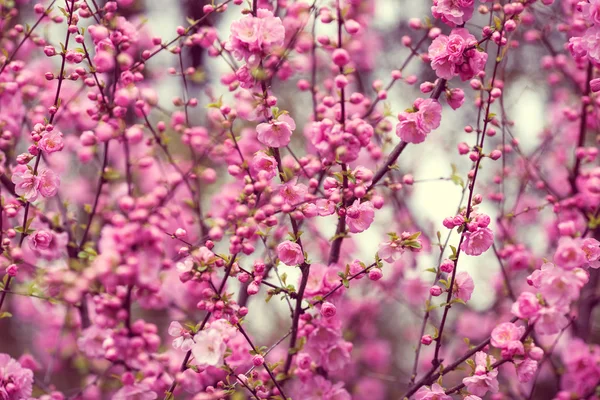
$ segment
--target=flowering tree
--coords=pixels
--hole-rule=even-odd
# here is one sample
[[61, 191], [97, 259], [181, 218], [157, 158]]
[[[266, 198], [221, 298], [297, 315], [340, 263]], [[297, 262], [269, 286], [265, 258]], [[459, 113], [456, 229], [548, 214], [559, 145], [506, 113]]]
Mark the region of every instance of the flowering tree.
[[[415, 399], [419, 400], [484, 399], [600, 399], [600, 167], [598, 163], [600, 96], [600, 0], [434, 0], [394, 4], [371, 0], [190, 1], [182, 5], [180, 27], [168, 28], [138, 0], [56, 0], [39, 2], [0, 0], [0, 399], [84, 399]], [[159, 3], [159, 14], [181, 6], [177, 1]], [[537, 100], [517, 99], [526, 91], [534, 92]]]

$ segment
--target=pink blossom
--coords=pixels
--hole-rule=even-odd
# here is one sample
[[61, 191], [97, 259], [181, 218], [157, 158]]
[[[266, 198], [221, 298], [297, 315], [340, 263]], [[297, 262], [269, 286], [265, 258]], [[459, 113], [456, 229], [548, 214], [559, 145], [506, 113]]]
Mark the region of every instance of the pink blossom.
[[279, 17], [274, 17], [271, 11], [264, 9], [258, 9], [256, 17], [249, 15], [239, 20], [232, 23], [230, 29], [231, 33], [228, 45], [233, 52], [234, 56], [239, 59], [244, 59], [251, 64], [257, 65], [259, 61], [259, 56], [268, 54], [277, 48], [283, 45], [285, 34], [285, 29]]
[[592, 60], [596, 62], [600, 62], [600, 27], [596, 26], [592, 26], [586, 30], [579, 43], [581, 50], [586, 52], [588, 57]]
[[175, 338], [172, 343], [173, 348], [177, 349], [181, 349], [183, 351], [187, 351], [191, 349], [194, 343], [189, 330], [182, 327], [180, 323], [176, 321], [172, 321], [168, 329], [168, 334]]
[[288, 240], [281, 243], [277, 246], [277, 250], [278, 258], [285, 264], [291, 266], [302, 264], [304, 261], [304, 257], [303, 253], [299, 244], [292, 242]]
[[351, 233], [357, 233], [362, 232], [368, 229], [374, 219], [374, 206], [370, 201], [360, 202], [360, 200], [356, 200], [346, 211], [346, 222]]
[[47, 230], [41, 229], [28, 236], [28, 242], [29, 246], [37, 256], [39, 256], [47, 260], [51, 260], [59, 258], [66, 249], [68, 241], [68, 234], [65, 232], [57, 233]]
[[595, 269], [600, 268], [600, 242], [593, 238], [583, 238], [581, 249], [585, 253], [587, 261], [590, 267]]
[[464, 28], [458, 28], [451, 31], [450, 37], [442, 34], [435, 38], [429, 48], [429, 57], [431, 60], [431, 65], [439, 78], [448, 80], [459, 74], [463, 81], [470, 79], [484, 68], [487, 58], [487, 53], [478, 51], [475, 47], [477, 44], [477, 39]]
[[28, 399], [32, 396], [32, 387], [34, 378], [33, 373], [30, 369], [23, 368], [21, 364], [7, 354], [0, 354], [0, 398], [9, 400]]
[[526, 383], [532, 380], [538, 368], [538, 362], [529, 358], [517, 364], [516, 370], [518, 379], [522, 383]]
[[42, 151], [48, 154], [55, 152], [61, 151], [64, 147], [63, 134], [56, 130], [52, 130], [54, 131], [44, 133], [41, 139], [38, 144]]
[[583, 266], [587, 261], [585, 252], [581, 249], [581, 245], [575, 240], [564, 236], [560, 241], [557, 249], [554, 255], [554, 262], [559, 266], [567, 270], [571, 270]]
[[258, 140], [263, 144], [270, 147], [278, 148], [287, 146], [290, 142], [292, 132], [296, 127], [294, 120], [285, 114], [283, 114], [276, 120], [272, 120], [267, 123], [261, 123], [256, 128]]
[[398, 115], [399, 122], [396, 127], [396, 132], [397, 136], [404, 141], [410, 143], [421, 143], [426, 139], [426, 134], [422, 126], [421, 127], [421, 122], [417, 113], [411, 113], [403, 112]]
[[420, 120], [420, 125], [424, 131], [424, 132], [428, 133], [435, 129], [439, 127], [441, 120], [441, 115], [442, 109], [441, 104], [437, 100], [433, 99], [418, 99], [415, 101], [415, 105], [418, 109], [418, 116]]
[[308, 192], [306, 185], [297, 183], [297, 179], [294, 179], [280, 186], [279, 194], [281, 195], [285, 203], [291, 206], [295, 206], [299, 204], [305, 200], [305, 197]]
[[443, 22], [453, 27], [456, 26], [462, 25], [470, 19], [471, 19], [474, 9], [474, 0], [435, 0], [431, 9], [434, 17], [442, 19]]
[[446, 395], [443, 387], [436, 383], [434, 383], [430, 388], [425, 386], [421, 387], [415, 394], [415, 400], [452, 400], [452, 396]]
[[474, 283], [472, 277], [466, 272], [464, 271], [457, 274], [455, 279], [454, 286], [453, 295], [457, 298], [461, 299], [465, 302], [469, 301], [474, 290]]
[[503, 357], [508, 358], [512, 357], [515, 355], [524, 355], [524, 349], [522, 341], [521, 343], [521, 338], [525, 332], [525, 328], [522, 326], [518, 326], [513, 323], [507, 322], [499, 325], [491, 332], [491, 343], [493, 346], [503, 350], [502, 353]]
[[103, 341], [111, 335], [111, 331], [108, 329], [102, 329], [97, 325], [93, 324], [81, 332], [81, 336], [77, 340], [77, 345], [80, 350], [89, 357], [99, 359], [103, 358], [105, 354], [103, 346]]
[[112, 396], [112, 399], [117, 400], [128, 400], [132, 399], [141, 400], [153, 400], [158, 398], [157, 393], [153, 391], [149, 384], [141, 382], [130, 385], [126, 385], [124, 386]]
[[474, 375], [464, 378], [462, 382], [464, 383], [469, 393], [478, 396], [484, 396], [489, 390], [493, 393], [497, 393], [499, 389], [499, 384], [497, 378], [498, 372], [496, 368], [490, 371], [487, 370], [487, 366], [492, 364], [496, 361], [494, 357], [483, 352], [477, 352], [475, 356], [476, 368]]
[[534, 328], [537, 333], [543, 335], [550, 335], [558, 333], [565, 327], [567, 326], [569, 321], [565, 315], [568, 311], [568, 309], [564, 307], [557, 307], [552, 306], [548, 307], [544, 307], [539, 311], [538, 316], [535, 320]]
[[335, 305], [331, 303], [326, 301], [322, 305], [320, 310], [321, 314], [324, 318], [331, 318], [335, 316], [336, 314], [336, 309]]
[[194, 337], [194, 342], [195, 342], [191, 348], [192, 354], [194, 357], [195, 364], [204, 367], [211, 366], [218, 367], [223, 363], [223, 359], [227, 346], [220, 332], [214, 329], [209, 329], [198, 332]]
[[38, 192], [40, 184], [40, 180], [38, 176], [33, 175], [32, 171], [24, 166], [18, 166], [13, 172], [12, 181], [15, 185], [15, 191], [17, 195], [22, 196], [28, 201], [32, 202], [36, 200], [38, 196]]
[[478, 256], [488, 250], [492, 245], [494, 240], [494, 236], [492, 231], [488, 228], [478, 228], [473, 232], [467, 231], [463, 233], [464, 237], [464, 240], [460, 248], [468, 255], [474, 256]]
[[251, 163], [250, 168], [252, 173], [255, 178], [263, 178], [269, 180], [276, 176], [278, 172], [277, 169], [277, 164], [276, 159], [259, 150], [254, 156]]
[[579, 5], [580, 5], [583, 17], [588, 21], [596, 25], [600, 25], [600, 1], [596, 0], [591, 0], [588, 2], [580, 2]]
[[393, 240], [380, 243], [378, 253], [379, 257], [388, 263], [392, 263], [399, 259], [405, 250], [402, 245], [400, 240]]
[[538, 312], [542, 308], [537, 297], [534, 293], [528, 292], [522, 292], [519, 296], [515, 302], [512, 306], [511, 311], [516, 317], [523, 319], [528, 319], [536, 317]]
[[47, 197], [53, 197], [57, 192], [60, 184], [60, 180], [57, 174], [53, 171], [49, 169], [43, 169], [39, 174], [39, 191], [42, 196]]

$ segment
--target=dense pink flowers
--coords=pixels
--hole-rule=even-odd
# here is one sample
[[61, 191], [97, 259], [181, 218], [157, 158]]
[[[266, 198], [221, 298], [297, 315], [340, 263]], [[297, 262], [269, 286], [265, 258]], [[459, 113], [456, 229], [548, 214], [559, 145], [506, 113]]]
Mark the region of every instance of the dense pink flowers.
[[434, 0], [434, 4], [432, 7], [432, 13], [435, 18], [441, 18], [443, 22], [451, 26], [457, 26], [462, 25], [470, 19], [471, 19], [474, 9], [475, 0]]
[[0, 398], [8, 400], [16, 400], [30, 398], [32, 394], [33, 372], [29, 369], [23, 368], [19, 362], [13, 359], [8, 354], [0, 354]]
[[[188, 7], [181, 2], [164, 2], [158, 21], [140, 1], [67, 2], [60, 7], [24, 0], [2, 2], [0, 27], [0, 340], [11, 354], [0, 354], [0, 399], [114, 398], [219, 400], [226, 398], [313, 400], [444, 400], [547, 396], [557, 400], [589, 398], [600, 380], [600, 347], [593, 344], [600, 269], [600, 152], [596, 145], [600, 122], [600, 0], [564, 0], [552, 8], [544, 1], [431, 0], [414, 19], [381, 21], [382, 1], [313, 2], [220, 0]], [[519, 94], [533, 84], [535, 101], [519, 101]], [[548, 373], [552, 364], [560, 367], [560, 378]], [[401, 1], [397, 8], [404, 11], [415, 2]]]
[[285, 34], [285, 30], [279, 17], [274, 17], [272, 12], [262, 8], [258, 9], [256, 17], [249, 15], [231, 24], [231, 32], [230, 39], [228, 44], [233, 54], [239, 59], [244, 59], [250, 64], [256, 66], [260, 60], [260, 56], [268, 54], [282, 46]]
[[459, 74], [462, 81], [470, 79], [484, 68], [488, 57], [487, 53], [477, 50], [477, 39], [464, 28], [453, 29], [449, 36], [441, 34], [433, 41], [429, 48], [429, 57], [431, 60], [431, 65], [439, 78], [450, 80]]

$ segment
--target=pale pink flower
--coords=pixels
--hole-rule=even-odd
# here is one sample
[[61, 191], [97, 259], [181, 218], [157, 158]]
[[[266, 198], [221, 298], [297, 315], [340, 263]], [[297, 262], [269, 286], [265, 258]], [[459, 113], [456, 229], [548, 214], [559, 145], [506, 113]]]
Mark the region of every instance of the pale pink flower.
[[81, 331], [81, 336], [77, 340], [77, 347], [87, 356], [93, 358], [103, 358], [105, 354], [105, 350], [103, 347], [103, 341], [111, 335], [111, 330], [99, 328], [97, 324], [93, 324]]
[[152, 400], [157, 399], [158, 396], [156, 392], [154, 392], [149, 384], [143, 382], [139, 382], [131, 385], [126, 385], [124, 386], [112, 396], [112, 400], [130, 400], [134, 399], [139, 400]]
[[38, 192], [40, 184], [40, 180], [38, 176], [33, 175], [32, 171], [25, 166], [19, 165], [14, 171], [11, 179], [15, 186], [15, 191], [17, 195], [22, 196], [28, 201], [32, 202], [36, 200], [38, 196]]
[[445, 394], [444, 388], [437, 383], [434, 383], [430, 388], [425, 386], [421, 387], [415, 394], [415, 400], [452, 400], [451, 396]]
[[550, 335], [558, 333], [565, 327], [568, 325], [569, 319], [564, 315], [568, 312], [568, 308], [563, 306], [559, 307], [549, 306], [551, 307], [543, 307], [539, 312], [537, 318], [535, 318], [535, 323], [534, 328], [536, 332], [542, 335]]
[[538, 368], [538, 362], [529, 358], [517, 364], [516, 371], [519, 382], [524, 383], [530, 382], [535, 375]]
[[494, 238], [493, 232], [488, 228], [478, 228], [473, 232], [467, 231], [463, 233], [465, 238], [460, 248], [468, 255], [474, 256], [478, 256], [489, 249], [492, 246]]
[[588, 57], [592, 60], [596, 62], [600, 62], [600, 27], [596, 26], [592, 26], [586, 30], [579, 43], [581, 50], [586, 52]]
[[370, 226], [374, 219], [374, 205], [369, 201], [361, 202], [357, 199], [346, 211], [346, 222], [351, 233], [358, 233], [367, 230]]
[[175, 338], [172, 343], [173, 348], [177, 349], [181, 349], [183, 351], [187, 351], [191, 349], [194, 343], [190, 330], [183, 327], [180, 323], [176, 321], [172, 321], [168, 329], [168, 334]]
[[304, 262], [304, 256], [300, 245], [294, 242], [288, 240], [281, 243], [277, 246], [277, 250], [278, 258], [285, 264], [289, 266], [293, 266], [301, 264]]
[[455, 278], [453, 293], [454, 296], [464, 301], [465, 302], [469, 301], [474, 290], [474, 283], [472, 277], [466, 272], [464, 271], [457, 274]]
[[204, 367], [211, 366], [218, 367], [223, 363], [223, 359], [227, 346], [218, 330], [209, 329], [198, 332], [194, 337], [194, 343], [191, 349], [196, 365]]
[[60, 184], [60, 180], [58, 176], [52, 170], [48, 169], [43, 169], [39, 174], [39, 190], [40, 194], [45, 197], [53, 197], [57, 192]]
[[581, 249], [585, 253], [587, 261], [590, 267], [595, 269], [600, 268], [600, 242], [593, 238], [585, 238], [582, 243]]
[[405, 250], [401, 244], [401, 240], [391, 240], [393, 241], [388, 241], [380, 243], [378, 253], [379, 257], [388, 263], [392, 263], [399, 259]]
[[276, 120], [272, 120], [269, 122], [259, 124], [256, 128], [258, 141], [267, 146], [277, 148], [288, 146], [293, 131], [296, 127], [294, 120], [285, 114], [283, 114]]
[[469, 393], [478, 396], [484, 396], [489, 390], [493, 393], [497, 393], [499, 389], [499, 384], [497, 378], [498, 373], [497, 369], [489, 371], [487, 369], [487, 364], [492, 365], [496, 361], [494, 357], [483, 352], [477, 352], [475, 357], [476, 367], [474, 375], [464, 378], [462, 382], [464, 383]]

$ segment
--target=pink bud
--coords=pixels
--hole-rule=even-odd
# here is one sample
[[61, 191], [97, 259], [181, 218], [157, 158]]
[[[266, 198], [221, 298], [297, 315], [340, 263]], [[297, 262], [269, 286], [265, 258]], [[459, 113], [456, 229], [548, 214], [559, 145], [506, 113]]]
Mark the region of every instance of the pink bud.
[[433, 341], [431, 335], [423, 335], [421, 339], [421, 343], [426, 346], [430, 345]]
[[335, 316], [337, 311], [335, 305], [331, 303], [326, 301], [322, 305], [320, 310], [321, 314], [324, 318], [329, 319]]

